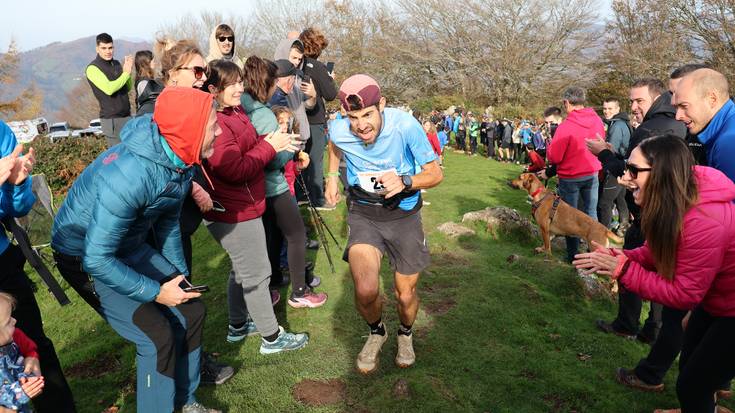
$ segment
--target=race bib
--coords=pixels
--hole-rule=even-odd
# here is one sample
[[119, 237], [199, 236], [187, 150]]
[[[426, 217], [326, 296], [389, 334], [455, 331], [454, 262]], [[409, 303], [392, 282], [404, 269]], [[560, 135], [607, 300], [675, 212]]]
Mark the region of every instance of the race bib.
[[397, 172], [395, 168], [391, 168], [393, 169], [379, 171], [359, 172], [357, 175], [359, 182], [360, 187], [364, 190], [371, 193], [382, 194], [388, 191], [385, 188], [382, 184], [378, 182], [378, 178], [384, 174], [390, 172], [396, 173]]

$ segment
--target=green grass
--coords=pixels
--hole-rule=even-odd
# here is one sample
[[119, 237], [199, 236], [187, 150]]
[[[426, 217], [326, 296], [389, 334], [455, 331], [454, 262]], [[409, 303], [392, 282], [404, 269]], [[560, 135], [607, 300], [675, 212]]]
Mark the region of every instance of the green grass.
[[[208, 310], [204, 346], [207, 351], [221, 353], [221, 359], [237, 368], [236, 376], [223, 386], [201, 388], [197, 393], [203, 403], [232, 412], [341, 412], [345, 411], [380, 412], [651, 412], [654, 408], [677, 406], [674, 390], [676, 367], [665, 377], [666, 391], [660, 395], [631, 391], [614, 382], [614, 369], [619, 366], [633, 367], [649, 349], [645, 345], [602, 334], [593, 327], [595, 318], [613, 319], [616, 307], [611, 301], [584, 298], [573, 269], [559, 262], [545, 262], [531, 253], [540, 240], [530, 243], [510, 233], [495, 239], [477, 224], [477, 235], [451, 240], [434, 229], [443, 222], [460, 220], [463, 213], [491, 206], [509, 206], [529, 214], [525, 193], [508, 188], [505, 181], [519, 173], [521, 167], [447, 153], [444, 183], [424, 195], [431, 205], [424, 208], [422, 214], [432, 254], [432, 264], [419, 281], [421, 307], [415, 329], [416, 366], [403, 371], [394, 366], [396, 317], [391, 274], [384, 262], [381, 278], [385, 295], [384, 318], [390, 330], [379, 370], [367, 378], [356, 373], [353, 362], [363, 343], [366, 327], [353, 306], [353, 285], [346, 264], [340, 260], [341, 252], [331, 247], [337, 274], [331, 274], [323, 250], [312, 257], [330, 300], [322, 309], [294, 310], [282, 301], [276, 308], [279, 322], [289, 330], [310, 332], [310, 343], [303, 351], [262, 357], [258, 352], [259, 339], [254, 336], [237, 345], [225, 342], [227, 319], [225, 284], [230, 265], [227, 256], [202, 226], [195, 237], [194, 273], [197, 283], [207, 283], [212, 289], [204, 297]], [[72, 305], [60, 308], [46, 292], [38, 293], [48, 335], [53, 339], [75, 394], [80, 412], [99, 412], [114, 403], [124, 412], [134, 411], [135, 347], [121, 339], [69, 289]], [[347, 385], [346, 398], [342, 403], [316, 408], [301, 405], [292, 395], [294, 385], [304, 379], [340, 379]], [[344, 246], [346, 233], [344, 203], [335, 211], [322, 213]], [[394, 384], [402, 378], [408, 386], [408, 396], [401, 399], [393, 395]], [[508, 264], [507, 255], [520, 254], [521, 259]]]

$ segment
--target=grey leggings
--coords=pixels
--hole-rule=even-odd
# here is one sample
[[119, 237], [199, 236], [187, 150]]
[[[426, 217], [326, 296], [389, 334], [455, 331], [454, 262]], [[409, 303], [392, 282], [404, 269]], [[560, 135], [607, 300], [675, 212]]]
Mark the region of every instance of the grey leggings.
[[228, 282], [228, 294], [229, 320], [230, 324], [240, 324], [246, 322], [249, 314], [262, 336], [268, 336], [278, 332], [278, 324], [272, 306], [268, 287], [271, 273], [266, 247], [265, 234], [262, 221], [260, 217], [252, 220], [236, 223], [211, 222], [205, 221], [208, 229], [217, 242], [226, 250], [231, 260], [232, 266]]

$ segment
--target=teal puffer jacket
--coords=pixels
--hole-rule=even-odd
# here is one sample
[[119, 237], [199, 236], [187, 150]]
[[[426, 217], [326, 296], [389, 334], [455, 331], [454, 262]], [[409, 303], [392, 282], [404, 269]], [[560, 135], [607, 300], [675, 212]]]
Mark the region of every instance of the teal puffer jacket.
[[[248, 117], [254, 126], [258, 135], [262, 136], [278, 130], [278, 124], [275, 116], [271, 110], [264, 104], [254, 99], [247, 93], [241, 94], [241, 103]], [[289, 190], [289, 187], [282, 170], [286, 163], [293, 158], [293, 153], [283, 151], [276, 154], [275, 158], [265, 167], [265, 193], [267, 198], [279, 195]]]
[[[56, 217], [52, 231], [52, 248], [60, 253], [82, 258], [83, 267], [97, 282], [101, 282], [116, 292], [141, 302], [152, 302], [160, 291], [160, 280], [166, 276], [188, 273], [181, 244], [179, 218], [182, 202], [190, 190], [193, 168], [177, 167], [175, 162], [184, 165], [169, 148], [164, 149], [164, 141], [150, 113], [130, 120], [122, 130], [121, 143], [104, 152], [84, 170], [74, 183]], [[159, 249], [154, 251], [145, 241], [152, 229], [155, 233]]]

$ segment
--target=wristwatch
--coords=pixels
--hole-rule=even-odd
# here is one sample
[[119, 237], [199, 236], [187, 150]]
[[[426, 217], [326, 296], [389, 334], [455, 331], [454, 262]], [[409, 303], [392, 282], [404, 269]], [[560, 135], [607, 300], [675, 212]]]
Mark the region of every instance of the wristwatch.
[[412, 189], [412, 177], [409, 175], [402, 175], [401, 178], [402, 182], [404, 186], [403, 192], [410, 192]]

